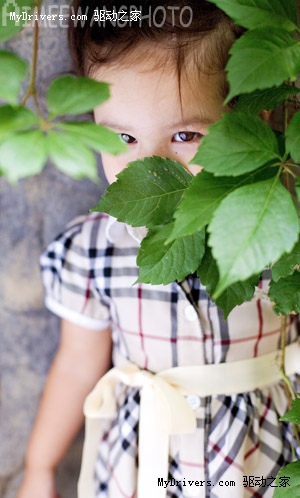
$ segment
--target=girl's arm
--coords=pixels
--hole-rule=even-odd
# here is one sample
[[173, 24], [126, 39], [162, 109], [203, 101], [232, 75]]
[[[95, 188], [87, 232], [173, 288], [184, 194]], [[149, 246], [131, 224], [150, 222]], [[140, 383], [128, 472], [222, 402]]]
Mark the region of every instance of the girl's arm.
[[99, 379], [109, 368], [111, 364], [111, 338], [110, 329], [102, 331], [95, 331], [78, 326], [63, 319], [61, 330], [61, 339], [59, 347], [49, 372], [45, 388], [29, 442], [26, 458], [25, 475], [22, 485], [16, 498], [55, 498], [56, 494], [54, 480], [54, 473], [56, 467], [67, 451], [83, 422], [83, 401]]

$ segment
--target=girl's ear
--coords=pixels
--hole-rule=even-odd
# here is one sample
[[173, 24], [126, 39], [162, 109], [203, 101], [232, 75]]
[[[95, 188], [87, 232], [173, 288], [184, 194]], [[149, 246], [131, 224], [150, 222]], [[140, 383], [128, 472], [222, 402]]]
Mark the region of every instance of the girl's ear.
[[270, 123], [270, 119], [272, 111], [271, 111], [264, 110], [259, 113], [259, 117], [263, 120], [268, 123]]

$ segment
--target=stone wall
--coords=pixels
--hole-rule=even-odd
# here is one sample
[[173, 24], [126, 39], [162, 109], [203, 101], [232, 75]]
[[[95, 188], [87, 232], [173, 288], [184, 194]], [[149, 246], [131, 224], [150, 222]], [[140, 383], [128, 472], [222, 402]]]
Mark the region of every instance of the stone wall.
[[[59, 320], [44, 308], [43, 301], [43, 290], [40, 276], [38, 259], [43, 247], [55, 237], [74, 216], [85, 212], [98, 201], [105, 186], [104, 181], [99, 186], [88, 180], [77, 181], [65, 176], [56, 170], [51, 164], [48, 164], [40, 175], [19, 181], [16, 186], [10, 185], [4, 178], [0, 178], [0, 361], [0, 498], [14, 498], [22, 475], [24, 453], [48, 369], [56, 349], [59, 337]], [[69, 71], [71, 67], [66, 40], [67, 29], [62, 27], [45, 27], [40, 27], [40, 47], [38, 69], [38, 86], [40, 93], [44, 93], [53, 77]], [[79, 438], [60, 467], [58, 475], [58, 487], [62, 498], [75, 498], [81, 447], [81, 438]], [[25, 28], [19, 35], [6, 43], [6, 47], [28, 60], [31, 56], [32, 28]], [[48, 0], [43, 4], [47, 7], [55, 5], [59, 7], [68, 3], [64, 0]], [[102, 177], [100, 165], [99, 171]]]

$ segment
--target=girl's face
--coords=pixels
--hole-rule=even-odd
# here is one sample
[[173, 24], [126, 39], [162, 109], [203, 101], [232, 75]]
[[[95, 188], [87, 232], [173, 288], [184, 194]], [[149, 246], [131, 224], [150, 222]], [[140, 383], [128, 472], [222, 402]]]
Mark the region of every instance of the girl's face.
[[115, 175], [125, 168], [126, 164], [139, 158], [156, 155], [173, 159], [183, 164], [192, 174], [196, 174], [201, 170], [200, 166], [188, 164], [194, 156], [201, 141], [201, 137], [206, 134], [208, 126], [216, 122], [227, 109], [223, 107], [222, 84], [225, 76], [220, 74], [210, 75], [188, 73], [188, 79], [183, 75], [179, 94], [177, 74], [168, 67], [164, 70], [147, 70], [147, 62], [136, 68], [110, 68], [106, 66], [95, 72], [94, 78], [99, 81], [105, 81], [111, 84], [111, 97], [107, 102], [95, 108], [94, 113], [96, 123], [106, 126], [119, 134], [122, 140], [128, 144], [128, 152], [115, 156], [103, 154], [102, 158], [104, 170], [109, 183], [115, 182]]

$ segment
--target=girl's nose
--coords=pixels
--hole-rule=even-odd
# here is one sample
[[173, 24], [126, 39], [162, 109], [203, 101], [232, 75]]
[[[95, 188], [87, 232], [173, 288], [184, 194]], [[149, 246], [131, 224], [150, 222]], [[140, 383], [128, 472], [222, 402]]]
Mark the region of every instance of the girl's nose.
[[151, 143], [153, 144], [147, 144], [147, 146], [143, 147], [141, 151], [138, 151], [143, 154], [143, 157], [159, 156], [165, 158], [169, 158], [180, 162], [180, 160], [177, 155], [171, 147], [169, 147], [162, 143], [156, 142]]

